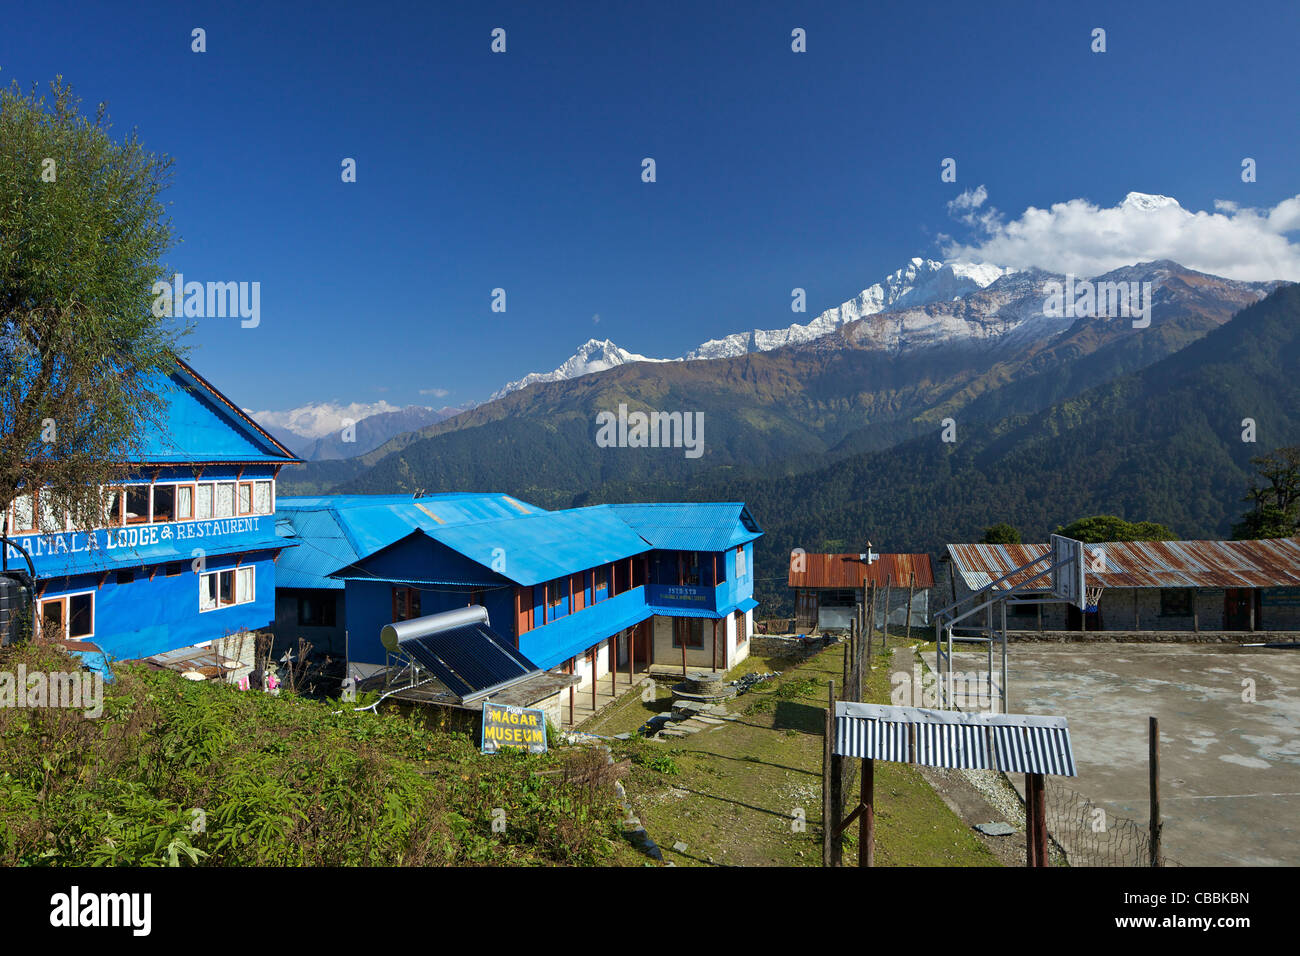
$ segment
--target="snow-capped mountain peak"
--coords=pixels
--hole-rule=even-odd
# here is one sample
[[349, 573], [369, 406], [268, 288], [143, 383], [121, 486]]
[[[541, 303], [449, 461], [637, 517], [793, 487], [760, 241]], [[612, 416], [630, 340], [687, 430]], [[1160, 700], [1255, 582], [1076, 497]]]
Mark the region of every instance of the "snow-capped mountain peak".
[[1130, 191], [1122, 202], [1120, 207], [1149, 211], [1170, 206], [1180, 208], [1180, 204], [1175, 198], [1156, 194], [1152, 194]]
[[495, 400], [509, 393], [539, 382], [549, 382], [566, 380], [605, 370], [631, 362], [659, 362], [672, 360], [652, 358], [625, 350], [608, 339], [600, 340], [592, 338], [579, 347], [575, 354], [554, 370], [547, 373], [531, 373], [516, 381], [510, 382], [491, 396], [491, 400]]
[[950, 264], [914, 256], [907, 264], [861, 292], [855, 298], [824, 312], [806, 324], [794, 324], [780, 330], [753, 330], [706, 342], [686, 355], [687, 360], [732, 357], [754, 351], [765, 351], [787, 345], [803, 343], [823, 336], [841, 326], [881, 312], [939, 301], [950, 301], [987, 286], [1001, 277], [1016, 270], [989, 264], [956, 262]]

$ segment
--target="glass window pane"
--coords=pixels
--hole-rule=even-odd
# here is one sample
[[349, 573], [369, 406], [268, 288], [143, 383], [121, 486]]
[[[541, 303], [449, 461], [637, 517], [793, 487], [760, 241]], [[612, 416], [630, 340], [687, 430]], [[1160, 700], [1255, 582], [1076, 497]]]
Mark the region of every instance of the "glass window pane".
[[229, 605], [234, 603], [234, 595], [233, 591], [234, 583], [234, 575], [233, 571], [222, 571], [217, 573], [218, 581], [218, 586], [217, 591], [219, 604], [223, 606]]
[[208, 573], [200, 576], [200, 610], [209, 610], [216, 607], [216, 577], [215, 573]]
[[196, 519], [209, 519], [213, 517], [213, 486], [209, 484], [199, 484], [196, 488]]
[[46, 533], [63, 532], [65, 524], [62, 514], [57, 510], [55, 500], [46, 492], [42, 492], [38, 497], [38, 503], [40, 507], [40, 530]]
[[41, 610], [42, 634], [48, 638], [63, 637], [63, 599], [56, 599], [43, 603]]
[[175, 485], [155, 485], [153, 489], [153, 504], [152, 508], [153, 522], [168, 522], [175, 519]]
[[149, 518], [149, 485], [133, 485], [127, 487], [125, 500], [127, 525], [147, 522]]
[[73, 595], [69, 600], [69, 636], [73, 638], [83, 638], [91, 636], [93, 629], [93, 594], [86, 594]]
[[215, 498], [215, 518], [231, 518], [234, 513], [234, 483], [220, 483], [216, 485]]
[[103, 523], [105, 527], [116, 527], [122, 523], [122, 513], [124, 494], [122, 488], [103, 488], [104, 512]]
[[13, 531], [18, 532], [33, 531], [34, 523], [33, 503], [31, 495], [25, 494], [18, 496], [15, 500], [13, 510]]
[[240, 567], [238, 571], [238, 582], [236, 591], [238, 603], [248, 603], [255, 600], [255, 569], [251, 567]]
[[256, 514], [268, 514], [272, 513], [272, 508], [271, 501], [272, 497], [271, 490], [271, 481], [258, 481], [255, 486], [255, 506], [254, 510]]
[[194, 517], [193, 504], [194, 489], [189, 486], [178, 486], [176, 490], [176, 520], [190, 520]]
[[252, 485], [249, 483], [240, 483], [238, 486], [238, 514], [243, 515], [251, 513], [252, 505]]

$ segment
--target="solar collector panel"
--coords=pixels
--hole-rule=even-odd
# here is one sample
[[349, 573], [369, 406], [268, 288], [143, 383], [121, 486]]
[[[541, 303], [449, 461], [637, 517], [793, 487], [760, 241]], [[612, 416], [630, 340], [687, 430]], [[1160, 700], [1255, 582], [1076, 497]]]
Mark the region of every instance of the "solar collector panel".
[[400, 641], [400, 649], [430, 671], [452, 691], [462, 698], [536, 672], [538, 668], [527, 658], [484, 625], [474, 623], [439, 631], [427, 636], [407, 638]]

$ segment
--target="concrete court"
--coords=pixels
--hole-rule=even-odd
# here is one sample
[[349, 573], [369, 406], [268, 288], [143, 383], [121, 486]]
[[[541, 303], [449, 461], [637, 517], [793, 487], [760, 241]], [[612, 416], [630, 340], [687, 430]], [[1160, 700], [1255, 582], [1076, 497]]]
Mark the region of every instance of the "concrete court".
[[[1213, 644], [1013, 644], [1009, 644], [1010, 712], [1067, 716], [1080, 776], [1057, 781], [1084, 794], [1108, 812], [1146, 824], [1148, 817], [1148, 715], [1160, 718], [1162, 791], [1165, 852], [1182, 865], [1300, 865], [1300, 652]], [[955, 671], [983, 671], [983, 654], [957, 653]], [[1255, 703], [1243, 702], [1244, 680], [1253, 680]]]

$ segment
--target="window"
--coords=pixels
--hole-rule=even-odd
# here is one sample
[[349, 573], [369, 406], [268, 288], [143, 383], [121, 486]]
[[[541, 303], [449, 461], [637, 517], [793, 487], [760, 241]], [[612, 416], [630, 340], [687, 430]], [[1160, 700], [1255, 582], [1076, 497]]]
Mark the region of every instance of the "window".
[[215, 484], [215, 517], [219, 519], [232, 517], [234, 515], [235, 487], [234, 482], [223, 482]]
[[39, 508], [40, 526], [39, 530], [44, 533], [55, 533], [64, 531], [66, 527], [66, 520], [64, 514], [56, 509], [53, 497], [46, 491], [42, 491], [37, 497]]
[[153, 522], [169, 522], [175, 520], [175, 509], [176, 489], [175, 485], [154, 485], [153, 490], [152, 517]]
[[117, 527], [123, 525], [123, 516], [125, 493], [123, 488], [107, 487], [102, 489], [102, 498], [104, 505], [103, 523], [105, 527]]
[[593, 592], [608, 588], [608, 575], [606, 566], [602, 566], [593, 570]]
[[130, 485], [125, 488], [125, 524], [134, 524], [147, 523], [149, 519], [150, 507], [150, 485]]
[[737, 648], [747, 640], [745, 632], [745, 612], [738, 610], [734, 614], [736, 641]]
[[413, 588], [405, 587], [393, 587], [392, 592], [392, 618], [394, 622], [411, 619], [421, 616], [421, 596], [419, 591]]
[[272, 494], [272, 481], [257, 481], [254, 486], [254, 513], [261, 515], [273, 513]]
[[134, 573], [131, 571], [118, 571], [116, 574], [116, 583], [120, 585], [133, 583], [134, 578]]
[[93, 592], [78, 594], [54, 598], [42, 601], [40, 605], [40, 622], [42, 635], [50, 639], [67, 638], [80, 640], [93, 636]]
[[206, 611], [238, 604], [251, 603], [255, 598], [255, 570], [252, 566], [204, 573], [200, 575], [200, 611]]
[[184, 562], [173, 562], [166, 565], [165, 570], [165, 576], [170, 577], [178, 576], [184, 573], [185, 567]]
[[299, 596], [297, 600], [298, 608], [297, 613], [299, 626], [328, 627], [334, 627], [336, 622], [335, 611], [335, 599], [333, 595], [322, 597], [314, 596]]
[[253, 509], [253, 486], [251, 482], [238, 483], [238, 514], [242, 516], [251, 514]]
[[559, 606], [567, 595], [567, 586], [564, 579], [557, 579], [550, 582], [547, 586], [547, 604], [548, 608], [554, 608]]
[[16, 497], [13, 506], [13, 517], [11, 528], [14, 533], [25, 533], [35, 531], [35, 513], [33, 496], [29, 494], [24, 494]]
[[213, 484], [197, 484], [195, 490], [195, 518], [201, 520], [211, 519], [213, 515]]
[[703, 620], [696, 618], [673, 618], [673, 630], [672, 647], [681, 649], [684, 640], [686, 648], [703, 648], [704, 644], [703, 631]]
[[1167, 616], [1188, 617], [1192, 616], [1192, 590], [1185, 588], [1171, 589], [1165, 588], [1160, 591], [1161, 608], [1160, 612], [1161, 616]]
[[735, 563], [735, 575], [737, 579], [745, 578], [747, 571], [747, 564], [743, 546], [736, 548]]
[[176, 496], [175, 506], [176, 510], [175, 519], [179, 521], [186, 521], [194, 519], [194, 485], [184, 484], [186, 485], [177, 485], [175, 490]]

